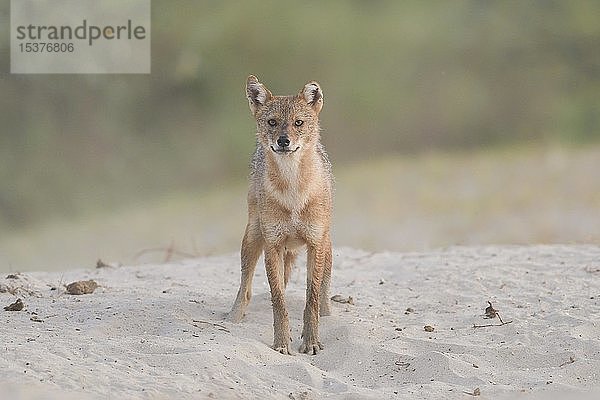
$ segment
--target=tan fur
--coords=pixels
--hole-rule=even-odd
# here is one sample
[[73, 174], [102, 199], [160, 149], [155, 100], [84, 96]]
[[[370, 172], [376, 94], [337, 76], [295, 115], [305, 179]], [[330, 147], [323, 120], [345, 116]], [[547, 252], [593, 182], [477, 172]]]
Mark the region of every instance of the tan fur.
[[[264, 252], [266, 270], [271, 292], [274, 322], [274, 349], [285, 354], [291, 354], [289, 321], [284, 294], [299, 247], [307, 247], [307, 282], [301, 352], [315, 354], [324, 347], [319, 340], [318, 327], [320, 315], [330, 315], [329, 292], [332, 257], [331, 253], [330, 230], [332, 210], [332, 177], [330, 164], [320, 141], [319, 114], [323, 105], [323, 93], [317, 82], [309, 82], [295, 96], [274, 96], [255, 76], [249, 76], [246, 85], [246, 94], [257, 125], [257, 146], [252, 161], [248, 199], [248, 220], [241, 248], [241, 283], [235, 302], [229, 315], [230, 321], [239, 322], [243, 316], [251, 297], [252, 278], [260, 253]], [[282, 134], [289, 139], [289, 152], [283, 153], [277, 141]], [[298, 127], [297, 121], [303, 121]]]

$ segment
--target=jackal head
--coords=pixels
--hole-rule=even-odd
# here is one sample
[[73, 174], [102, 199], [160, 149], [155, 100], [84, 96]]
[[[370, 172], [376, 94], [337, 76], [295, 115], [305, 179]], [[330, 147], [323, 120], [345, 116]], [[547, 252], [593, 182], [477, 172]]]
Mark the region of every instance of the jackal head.
[[273, 96], [269, 90], [255, 76], [251, 75], [247, 78], [246, 93], [251, 111], [256, 120], [258, 140], [265, 150], [271, 151], [278, 155], [285, 156], [291, 156], [300, 155], [304, 150], [312, 148], [319, 140], [319, 114], [323, 105], [323, 93], [318, 83], [313, 81], [306, 84], [298, 94], [290, 96]]

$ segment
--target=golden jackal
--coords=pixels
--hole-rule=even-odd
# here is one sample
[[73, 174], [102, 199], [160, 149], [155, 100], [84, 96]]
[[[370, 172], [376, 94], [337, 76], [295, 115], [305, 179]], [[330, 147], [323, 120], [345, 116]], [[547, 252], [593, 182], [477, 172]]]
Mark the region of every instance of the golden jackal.
[[228, 318], [235, 323], [240, 321], [250, 300], [253, 275], [260, 253], [264, 250], [266, 270], [271, 291], [274, 323], [274, 349], [284, 354], [290, 354], [290, 329], [284, 294], [299, 247], [307, 245], [307, 282], [301, 352], [315, 354], [323, 348], [318, 335], [319, 315], [330, 315], [329, 290], [332, 260], [330, 236], [330, 226], [332, 211], [332, 177], [330, 163], [320, 140], [319, 114], [323, 105], [323, 93], [318, 83], [309, 81], [296, 96], [275, 96], [253, 75], [247, 78], [246, 94], [257, 125], [257, 146], [252, 159], [248, 200], [248, 220], [241, 248], [241, 283], [235, 302]]

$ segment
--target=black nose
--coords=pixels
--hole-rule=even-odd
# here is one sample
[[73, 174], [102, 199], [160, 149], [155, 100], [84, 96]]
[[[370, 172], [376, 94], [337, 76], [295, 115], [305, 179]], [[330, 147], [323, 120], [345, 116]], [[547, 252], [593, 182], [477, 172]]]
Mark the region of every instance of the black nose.
[[285, 147], [289, 146], [290, 142], [288, 136], [280, 136], [277, 140], [277, 144], [281, 147]]

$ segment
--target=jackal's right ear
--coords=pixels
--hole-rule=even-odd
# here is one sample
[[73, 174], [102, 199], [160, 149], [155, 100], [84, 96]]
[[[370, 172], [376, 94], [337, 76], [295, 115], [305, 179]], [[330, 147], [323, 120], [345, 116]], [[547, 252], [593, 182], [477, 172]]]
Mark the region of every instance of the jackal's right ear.
[[272, 98], [271, 92], [261, 83], [258, 80], [254, 75], [250, 75], [247, 79], [246, 86], [246, 93], [251, 111], [252, 111], [253, 115], [256, 115], [258, 109], [266, 104], [266, 102]]

